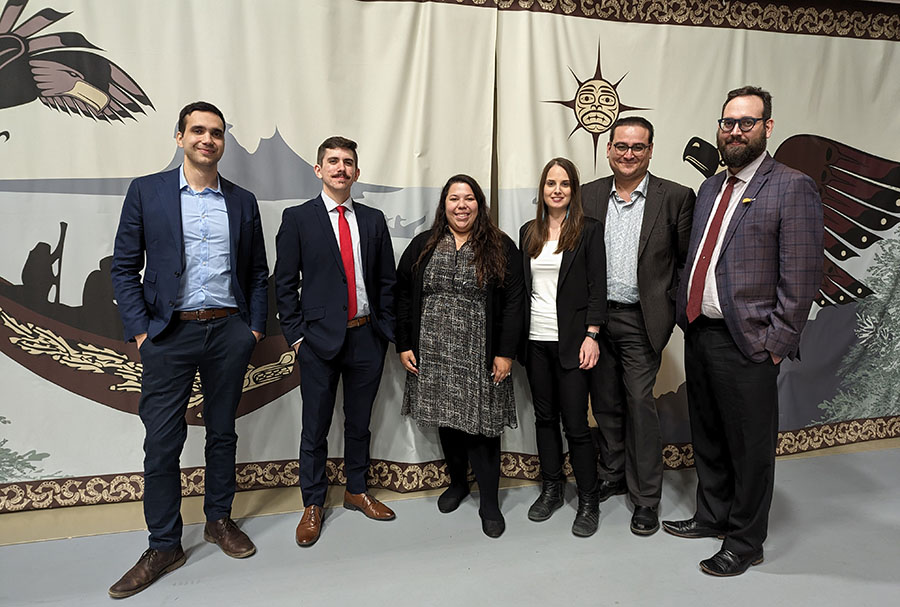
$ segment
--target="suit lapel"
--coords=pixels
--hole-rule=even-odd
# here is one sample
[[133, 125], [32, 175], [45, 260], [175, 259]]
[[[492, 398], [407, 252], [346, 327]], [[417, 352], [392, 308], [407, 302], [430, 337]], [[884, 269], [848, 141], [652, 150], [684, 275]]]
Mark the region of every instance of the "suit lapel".
[[707, 180], [710, 184], [709, 187], [703, 188], [701, 185], [701, 194], [696, 201], [691, 236], [691, 243], [689, 249], [687, 260], [688, 264], [692, 266], [695, 259], [707, 225], [713, 206], [726, 177], [727, 171], [723, 171]]
[[157, 197], [171, 229], [174, 239], [178, 243], [180, 248], [182, 261], [184, 260], [184, 246], [183, 231], [181, 209], [181, 201], [179, 185], [180, 180], [179, 173], [182, 169], [180, 167], [162, 175], [162, 179], [158, 182]]
[[642, 254], [648, 241], [661, 209], [664, 196], [661, 183], [651, 174], [649, 178], [647, 190], [647, 195], [644, 202], [644, 208], [639, 241], [638, 260]]
[[[761, 189], [768, 179], [769, 173], [774, 166], [774, 162], [767, 153], [765, 158], [748, 184], [742, 196], [742, 201], [755, 199], [758, 195]], [[730, 221], [721, 246], [721, 250], [724, 251], [737, 229], [737, 227], [750, 207], [749, 203], [739, 202]]]
[[[220, 187], [224, 197], [229, 222], [230, 244], [230, 250], [232, 262], [237, 258], [241, 220], [241, 210], [240, 203], [234, 194], [232, 184], [219, 176]], [[234, 262], [231, 266], [234, 267]]]
[[613, 186], [613, 176], [601, 179], [598, 189], [597, 214], [597, 220], [605, 227], [609, 201], [611, 190]]
[[357, 226], [359, 232], [361, 260], [364, 280], [368, 273], [366, 270], [369, 262], [368, 257], [368, 247], [366, 246], [370, 237], [370, 226], [364, 213], [360, 206], [354, 200], [354, 213], [356, 217]]
[[331, 251], [340, 270], [343, 274], [343, 263], [340, 252], [339, 245], [335, 237], [333, 228], [322, 198], [319, 196], [308, 203], [314, 206], [314, 213], [318, 220], [320, 229], [327, 246]]

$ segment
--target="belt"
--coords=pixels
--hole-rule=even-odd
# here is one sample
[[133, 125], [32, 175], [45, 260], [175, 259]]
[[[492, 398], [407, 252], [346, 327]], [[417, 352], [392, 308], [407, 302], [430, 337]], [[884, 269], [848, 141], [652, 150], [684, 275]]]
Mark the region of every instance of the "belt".
[[206, 321], [224, 318], [239, 312], [238, 308], [210, 308], [208, 309], [202, 309], [178, 312], [178, 318], [183, 321]]
[[633, 310], [640, 309], [640, 302], [632, 303], [626, 303], [609, 300], [607, 303], [608, 309], [619, 310]]
[[690, 325], [690, 327], [699, 328], [723, 328], [727, 329], [726, 321], [722, 318], [711, 318], [700, 314]]
[[365, 315], [367, 316], [358, 317], [351, 320], [347, 322], [347, 328], [354, 328], [363, 326], [371, 320], [370, 315]]

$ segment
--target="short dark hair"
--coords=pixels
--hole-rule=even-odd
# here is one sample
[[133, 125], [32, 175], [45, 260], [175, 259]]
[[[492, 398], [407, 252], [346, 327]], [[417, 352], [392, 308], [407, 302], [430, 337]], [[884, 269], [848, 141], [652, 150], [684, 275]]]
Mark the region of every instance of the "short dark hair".
[[763, 121], [767, 121], [771, 118], [772, 112], [772, 95], [767, 91], [759, 87], [747, 85], [728, 92], [727, 97], [722, 107], [722, 114], [724, 114], [724, 109], [731, 100], [737, 97], [744, 96], [757, 96], [763, 101], [763, 112], [762, 117]]
[[354, 163], [358, 166], [357, 144], [355, 141], [339, 136], [333, 136], [328, 138], [320, 144], [317, 153], [317, 164], [321, 166], [327, 149], [345, 149], [352, 152], [354, 159]]
[[195, 111], [209, 112], [217, 115], [222, 121], [224, 130], [226, 124], [225, 119], [223, 114], [217, 107], [210, 103], [202, 101], [196, 101], [185, 106], [179, 113], [178, 128], [178, 132], [184, 133], [186, 125], [186, 119], [188, 115]]
[[645, 128], [649, 133], [649, 144], [653, 144], [654, 128], [650, 121], [643, 117], [639, 116], [630, 116], [617, 119], [610, 129], [609, 132], [609, 141], [613, 142], [615, 130], [619, 127], [626, 126], [639, 126]]

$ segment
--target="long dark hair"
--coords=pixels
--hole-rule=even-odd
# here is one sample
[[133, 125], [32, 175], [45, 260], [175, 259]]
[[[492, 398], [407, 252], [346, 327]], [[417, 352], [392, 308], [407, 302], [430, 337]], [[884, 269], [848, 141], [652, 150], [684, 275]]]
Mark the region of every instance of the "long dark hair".
[[571, 161], [565, 158], [559, 157], [549, 161], [543, 169], [538, 188], [536, 219], [528, 227], [525, 237], [525, 248], [530, 258], [537, 258], [548, 240], [549, 228], [548, 214], [544, 200], [544, 186], [550, 169], [555, 166], [559, 166], [567, 173], [570, 184], [571, 196], [566, 217], [563, 222], [557, 247], [555, 253], [574, 250], [578, 244], [584, 222], [584, 216], [581, 198], [581, 190], [577, 168]]
[[505, 276], [507, 260], [502, 231], [491, 220], [484, 192], [475, 179], [468, 175], [458, 174], [450, 178], [442, 189], [431, 230], [431, 234], [424, 248], [413, 267], [415, 272], [450, 229], [446, 216], [446, 202], [451, 186], [457, 183], [467, 184], [473, 191], [477, 204], [477, 212], [473, 227], [468, 240], [473, 249], [477, 280], [480, 288], [491, 282], [496, 283], [502, 282]]

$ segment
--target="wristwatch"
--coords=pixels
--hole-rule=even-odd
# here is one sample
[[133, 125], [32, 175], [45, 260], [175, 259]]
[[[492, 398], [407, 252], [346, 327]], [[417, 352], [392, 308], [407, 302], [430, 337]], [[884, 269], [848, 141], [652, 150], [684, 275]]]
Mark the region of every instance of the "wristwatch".
[[600, 333], [596, 331], [586, 331], [585, 335], [596, 341], [599, 339]]

